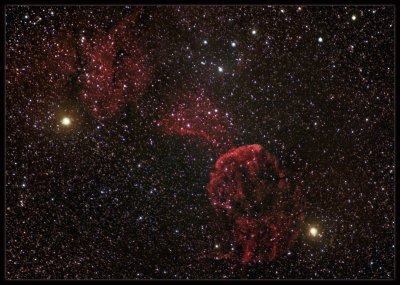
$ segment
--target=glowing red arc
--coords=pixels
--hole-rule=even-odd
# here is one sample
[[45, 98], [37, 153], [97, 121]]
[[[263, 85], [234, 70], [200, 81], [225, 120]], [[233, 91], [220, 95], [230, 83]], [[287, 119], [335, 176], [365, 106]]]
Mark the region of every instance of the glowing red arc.
[[218, 149], [222, 148], [227, 149], [232, 146], [232, 140], [230, 135], [227, 130], [228, 122], [227, 118], [221, 115], [215, 106], [207, 96], [205, 96], [205, 90], [201, 89], [201, 90], [188, 91], [182, 92], [181, 99], [174, 102], [170, 108], [170, 111], [160, 120], [159, 124], [166, 133], [178, 135], [187, 135], [200, 138], [205, 142]]

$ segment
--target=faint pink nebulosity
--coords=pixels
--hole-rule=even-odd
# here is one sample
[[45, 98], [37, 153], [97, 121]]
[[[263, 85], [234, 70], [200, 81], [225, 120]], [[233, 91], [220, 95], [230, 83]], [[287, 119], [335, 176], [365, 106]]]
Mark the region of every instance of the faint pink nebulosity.
[[50, 60], [47, 58], [45, 59], [48, 65], [47, 67], [50, 77], [55, 77], [59, 82], [57, 83], [65, 84], [77, 71], [77, 54], [74, 39], [71, 33], [64, 33], [51, 43], [53, 51], [50, 55]]
[[234, 148], [219, 157], [215, 165], [215, 170], [212, 174], [207, 189], [212, 204], [215, 208], [226, 212], [227, 216], [234, 219], [234, 235], [233, 239], [241, 248], [240, 261], [245, 264], [258, 261], [270, 262], [290, 246], [297, 236], [299, 231], [299, 225], [303, 220], [303, 203], [300, 187], [292, 184], [286, 176], [286, 171], [280, 168], [278, 159], [260, 145], [256, 144]]
[[231, 119], [221, 112], [210, 99], [209, 96], [203, 88], [199, 90], [184, 92], [180, 99], [173, 103], [172, 106], [159, 122], [159, 124], [166, 133], [171, 134], [192, 136], [201, 140], [213, 148], [220, 149], [229, 149], [232, 145], [232, 139], [228, 129]]
[[86, 65], [83, 69], [83, 73], [79, 76], [78, 81], [82, 84], [81, 96], [87, 107], [96, 118], [100, 120], [113, 117], [115, 113], [119, 111], [121, 107], [129, 103], [136, 104], [144, 93], [151, 80], [152, 69], [149, 65], [147, 56], [138, 45], [130, 28], [130, 21], [134, 21], [130, 18], [123, 20], [107, 34], [101, 34], [90, 40], [82, 39], [81, 44], [83, 52], [83, 57], [86, 61]]

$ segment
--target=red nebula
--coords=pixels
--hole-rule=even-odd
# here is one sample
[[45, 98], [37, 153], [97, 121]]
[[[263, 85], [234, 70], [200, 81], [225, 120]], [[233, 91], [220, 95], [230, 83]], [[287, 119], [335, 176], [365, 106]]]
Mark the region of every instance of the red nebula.
[[300, 187], [290, 182], [285, 170], [281, 169], [278, 159], [260, 145], [256, 144], [235, 148], [220, 156], [215, 165], [215, 171], [211, 174], [211, 178], [207, 188], [211, 201], [215, 208], [225, 211], [227, 216], [234, 219], [234, 242], [241, 247], [239, 257], [243, 264], [259, 261], [271, 261], [288, 248], [296, 238], [299, 230], [299, 225], [303, 220], [303, 205]]
[[166, 133], [172, 134], [193, 136], [201, 139], [209, 145], [218, 149], [229, 149], [232, 145], [232, 140], [230, 135], [227, 130], [229, 123], [229, 118], [219, 110], [205, 94], [205, 92], [202, 88], [200, 91], [188, 91], [178, 100], [172, 104], [172, 107], [169, 112], [165, 114], [159, 122], [159, 124]]
[[134, 39], [132, 32], [131, 22], [135, 20], [130, 17], [122, 21], [107, 34], [100, 35], [94, 39], [88, 40], [82, 38], [81, 43], [83, 51], [83, 57], [86, 61], [86, 65], [83, 69], [83, 73], [77, 78], [82, 85], [81, 95], [88, 108], [97, 119], [104, 119], [112, 117], [122, 106], [128, 103], [137, 103], [138, 99], [143, 95], [151, 79], [152, 68], [147, 63], [147, 58]]

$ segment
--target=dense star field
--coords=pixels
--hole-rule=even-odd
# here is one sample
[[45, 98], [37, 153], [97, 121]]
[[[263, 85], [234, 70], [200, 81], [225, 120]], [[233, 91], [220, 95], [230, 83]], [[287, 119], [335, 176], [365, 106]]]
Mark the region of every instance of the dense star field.
[[394, 279], [394, 7], [389, 6], [116, 6], [7, 6], [6, 16], [6, 279], [321, 279]]

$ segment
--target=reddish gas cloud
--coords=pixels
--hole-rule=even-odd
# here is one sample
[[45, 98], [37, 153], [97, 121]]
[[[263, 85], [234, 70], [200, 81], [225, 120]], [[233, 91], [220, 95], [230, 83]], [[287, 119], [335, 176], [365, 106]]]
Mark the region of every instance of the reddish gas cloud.
[[130, 17], [123, 20], [108, 33], [104, 34], [100, 34], [96, 37], [89, 40], [81, 38], [81, 47], [83, 51], [83, 57], [86, 62], [83, 72], [77, 79], [82, 84], [81, 96], [87, 107], [90, 111], [97, 119], [101, 120], [113, 117], [118, 110], [123, 106], [129, 103], [137, 103], [144, 93], [151, 80], [152, 69], [145, 54], [138, 45], [132, 32], [131, 23], [135, 21]]
[[212, 148], [221, 149], [229, 149], [232, 145], [232, 139], [228, 129], [230, 118], [215, 106], [204, 89], [182, 92], [183, 95], [180, 96], [180, 100], [176, 100], [159, 122], [159, 126], [161, 126], [163, 131], [171, 135], [178, 135], [191, 136], [203, 141]]
[[226, 215], [234, 220], [234, 235], [231, 240], [241, 248], [236, 254], [221, 254], [225, 257], [239, 258], [243, 264], [259, 261], [270, 262], [290, 246], [297, 236], [299, 229], [299, 225], [303, 220], [303, 205], [300, 187], [290, 182], [285, 170], [281, 169], [278, 159], [260, 145], [256, 144], [234, 148], [219, 157], [215, 165], [215, 171], [210, 174], [211, 178], [207, 190], [212, 204], [217, 210], [224, 211]]

